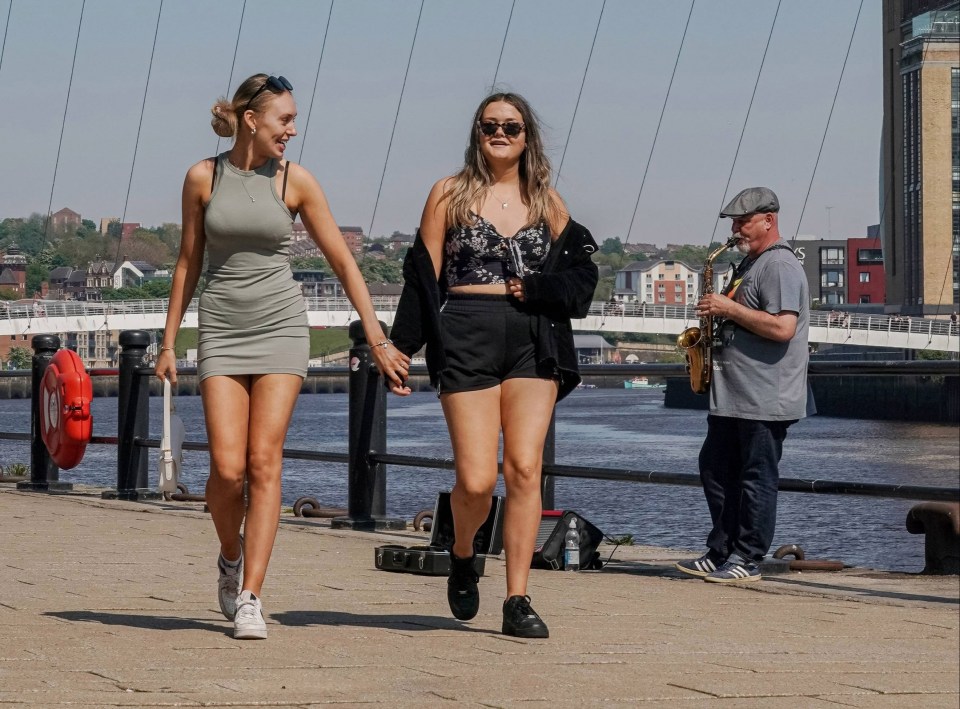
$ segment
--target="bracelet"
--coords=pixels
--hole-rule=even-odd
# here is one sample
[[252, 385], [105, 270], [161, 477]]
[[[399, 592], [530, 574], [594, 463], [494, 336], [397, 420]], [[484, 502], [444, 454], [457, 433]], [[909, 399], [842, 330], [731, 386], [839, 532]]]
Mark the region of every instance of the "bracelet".
[[392, 345], [393, 341], [390, 338], [382, 340], [374, 345], [376, 347], [383, 347], [385, 350], [388, 345]]
[[173, 351], [175, 351], [175, 347], [165, 347], [161, 346], [159, 349], [160, 352], [162, 352], [166, 350]]

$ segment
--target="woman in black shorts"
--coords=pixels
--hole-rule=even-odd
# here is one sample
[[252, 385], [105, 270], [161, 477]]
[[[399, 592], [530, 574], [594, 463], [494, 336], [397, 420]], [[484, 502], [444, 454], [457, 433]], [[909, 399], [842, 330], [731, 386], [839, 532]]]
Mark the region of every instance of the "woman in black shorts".
[[447, 595], [452, 614], [463, 621], [473, 618], [479, 610], [478, 576], [475, 570], [474, 536], [488, 515], [497, 478], [499, 438], [503, 432], [503, 472], [506, 491], [504, 534], [507, 586], [502, 629], [505, 634], [528, 638], [547, 638], [549, 630], [530, 605], [527, 583], [540, 517], [542, 451], [555, 403], [580, 382], [570, 320], [587, 314], [597, 280], [597, 268], [590, 258], [597, 246], [587, 229], [571, 220], [559, 195], [550, 186], [550, 164], [544, 152], [539, 125], [528, 103], [519, 94], [499, 93], [487, 97], [476, 110], [461, 171], [434, 184], [424, 209], [418, 236], [404, 263], [405, 286], [391, 335], [399, 350], [412, 356], [426, 342], [431, 381], [437, 388], [450, 433], [456, 466], [456, 482], [451, 496], [455, 533]]

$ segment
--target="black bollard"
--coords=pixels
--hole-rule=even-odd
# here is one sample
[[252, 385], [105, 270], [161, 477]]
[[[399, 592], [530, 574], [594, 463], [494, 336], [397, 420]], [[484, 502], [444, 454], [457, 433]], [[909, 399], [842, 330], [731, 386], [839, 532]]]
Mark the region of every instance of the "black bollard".
[[[348, 484], [348, 516], [333, 518], [331, 528], [362, 530], [406, 529], [406, 520], [386, 517], [386, 465], [371, 463], [368, 453], [384, 453], [386, 449], [386, 390], [381, 377], [373, 364], [371, 351], [360, 321], [352, 321], [349, 327], [349, 335], [354, 344], [349, 353], [349, 459]], [[381, 323], [385, 331], [387, 326]]]
[[[541, 482], [541, 495], [542, 509], [549, 510], [555, 509], [555, 480], [554, 476], [548, 475], [542, 475]], [[543, 450], [543, 465], [551, 465], [555, 463], [555, 444], [556, 440], [555, 431], [555, 408], [554, 410], [549, 427], [545, 438]]]
[[148, 487], [148, 469], [149, 449], [138, 445], [138, 441], [149, 437], [149, 376], [139, 375], [138, 370], [143, 366], [147, 347], [150, 343], [150, 333], [138, 330], [121, 331], [119, 338], [121, 349], [119, 357], [118, 398], [117, 489], [102, 492], [103, 499], [140, 500], [160, 498], [160, 494]]
[[34, 353], [32, 360], [31, 413], [31, 480], [17, 483], [17, 489], [31, 491], [51, 491], [72, 490], [73, 484], [59, 481], [59, 468], [51, 458], [42, 438], [40, 425], [41, 383], [47, 367], [54, 355], [60, 349], [61, 341], [57, 335], [35, 335], [31, 342]]

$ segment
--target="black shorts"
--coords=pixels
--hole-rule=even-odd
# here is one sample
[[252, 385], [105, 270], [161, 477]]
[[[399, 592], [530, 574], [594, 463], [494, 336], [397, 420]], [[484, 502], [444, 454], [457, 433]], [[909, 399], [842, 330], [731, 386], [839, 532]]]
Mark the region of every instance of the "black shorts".
[[539, 367], [536, 360], [537, 318], [512, 296], [498, 295], [449, 294], [441, 313], [442, 342], [447, 366], [440, 374], [437, 394], [478, 390], [496, 386], [510, 378], [533, 378], [555, 380], [560, 378], [553, 367]]

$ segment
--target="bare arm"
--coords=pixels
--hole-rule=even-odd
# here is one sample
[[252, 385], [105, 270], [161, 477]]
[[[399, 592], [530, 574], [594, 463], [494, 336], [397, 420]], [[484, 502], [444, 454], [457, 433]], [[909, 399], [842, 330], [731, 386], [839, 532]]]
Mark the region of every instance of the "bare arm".
[[377, 317], [364, 279], [334, 219], [322, 189], [311, 173], [301, 166], [286, 163], [290, 173], [288, 177], [288, 205], [293, 213], [299, 212], [310, 235], [321, 250], [337, 276], [359, 316], [377, 368], [388, 379], [391, 390], [397, 393], [410, 393], [404, 384], [409, 367], [409, 358], [394, 347], [379, 344], [387, 341]]
[[714, 293], [703, 296], [697, 306], [697, 315], [702, 316], [715, 316], [727, 318], [759, 336], [777, 342], [786, 342], [792, 339], [796, 333], [798, 314], [792, 311], [782, 311], [775, 314], [746, 307], [723, 295]]
[[447, 227], [446, 222], [446, 201], [443, 196], [448, 186], [450, 178], [445, 178], [435, 183], [428, 197], [423, 210], [420, 226], [420, 235], [431, 257], [434, 267], [436, 279], [439, 279], [443, 256], [443, 246]]
[[173, 349], [180, 325], [195, 291], [201, 272], [205, 247], [204, 220], [205, 204], [209, 201], [214, 164], [212, 160], [204, 160], [189, 169], [185, 178], [182, 193], [182, 233], [179, 254], [174, 271], [163, 338], [155, 371], [158, 378], [162, 380], [169, 376], [172, 383], [176, 383], [176, 357]]

